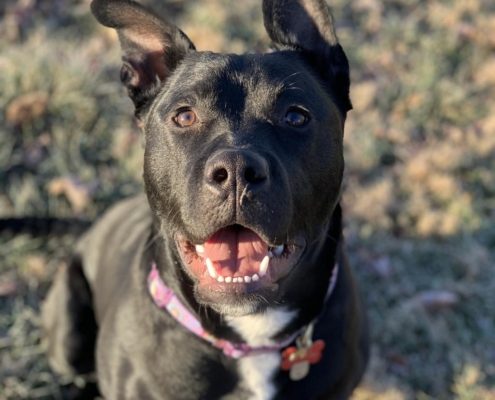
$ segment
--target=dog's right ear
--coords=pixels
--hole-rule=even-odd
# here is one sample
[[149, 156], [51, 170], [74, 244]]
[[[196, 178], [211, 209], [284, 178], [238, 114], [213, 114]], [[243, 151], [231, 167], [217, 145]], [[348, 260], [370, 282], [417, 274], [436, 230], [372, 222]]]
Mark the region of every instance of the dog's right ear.
[[309, 56], [315, 69], [320, 73], [324, 81], [328, 82], [336, 96], [337, 103], [345, 116], [352, 107], [349, 97], [349, 66], [347, 58], [337, 39], [332, 16], [325, 0], [263, 0], [263, 13], [265, 27], [276, 48], [299, 51]]
[[141, 5], [131, 0], [94, 0], [91, 4], [91, 10], [98, 21], [105, 26], [113, 28], [117, 30], [123, 53], [123, 64], [120, 75], [122, 83], [127, 87], [129, 96], [134, 103], [136, 115], [139, 119], [157, 93], [160, 87], [160, 83], [167, 79], [183, 58], [188, 51], [195, 49], [193, 44], [185, 34], [173, 24], [168, 23]]

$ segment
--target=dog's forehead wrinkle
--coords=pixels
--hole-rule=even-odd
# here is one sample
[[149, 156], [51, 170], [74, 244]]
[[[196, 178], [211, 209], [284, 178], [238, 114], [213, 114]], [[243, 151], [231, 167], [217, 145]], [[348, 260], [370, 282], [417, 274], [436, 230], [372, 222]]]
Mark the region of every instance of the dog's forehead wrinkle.
[[209, 77], [213, 76], [224, 68], [229, 59], [219, 54], [207, 52], [192, 52], [187, 54], [169, 78], [162, 87], [161, 96], [165, 94], [175, 95], [179, 92], [188, 91], [194, 94], [197, 85], [201, 83], [205, 83]]
[[[200, 54], [188, 58], [182, 63], [177, 75], [181, 77], [189, 76], [189, 82], [194, 85], [202, 81], [207, 78], [220, 78], [229, 80], [233, 84], [237, 84], [244, 87], [250, 91], [260, 86], [269, 87], [273, 91], [281, 90], [283, 86], [289, 78], [304, 74], [304, 66], [296, 55], [290, 54], [279, 54], [278, 57], [273, 57], [273, 54], [265, 54], [261, 55], [257, 54], [233, 55], [229, 54], [225, 55], [212, 53], [204, 54]], [[204, 63], [203, 57], [208, 58], [208, 63]]]

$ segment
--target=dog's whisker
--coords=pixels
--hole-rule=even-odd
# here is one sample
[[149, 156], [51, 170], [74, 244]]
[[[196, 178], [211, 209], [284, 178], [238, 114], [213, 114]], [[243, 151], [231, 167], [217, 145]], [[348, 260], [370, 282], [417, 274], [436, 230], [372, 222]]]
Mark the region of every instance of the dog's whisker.
[[154, 245], [156, 242], [161, 236], [161, 234], [160, 233], [156, 233], [156, 234], [152, 236], [152, 237], [148, 242], [146, 245], [143, 250], [146, 251], [150, 249], [152, 245]]
[[286, 80], [290, 79], [292, 77], [299, 75], [303, 74], [302, 73], [301, 71], [297, 71], [293, 73], [284, 78], [283, 77], [282, 83], [285, 84]]
[[295, 90], [300, 91], [302, 92], [306, 92], [301, 88], [297, 87], [288, 87], [284, 89], [287, 91], [291, 90]]

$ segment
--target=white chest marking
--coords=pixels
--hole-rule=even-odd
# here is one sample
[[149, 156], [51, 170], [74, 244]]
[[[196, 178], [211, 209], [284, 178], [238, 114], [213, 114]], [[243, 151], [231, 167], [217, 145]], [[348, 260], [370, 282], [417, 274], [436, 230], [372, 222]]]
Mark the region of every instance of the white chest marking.
[[[269, 346], [275, 344], [270, 338], [281, 331], [296, 315], [297, 311], [290, 311], [285, 308], [280, 308], [276, 309], [270, 309], [263, 313], [240, 317], [230, 318], [226, 322], [251, 346]], [[276, 388], [273, 384], [273, 378], [280, 366], [280, 361], [281, 357], [279, 352], [274, 352], [244, 357], [239, 360], [239, 370], [245, 387], [252, 392], [251, 400], [268, 400], [274, 397]]]

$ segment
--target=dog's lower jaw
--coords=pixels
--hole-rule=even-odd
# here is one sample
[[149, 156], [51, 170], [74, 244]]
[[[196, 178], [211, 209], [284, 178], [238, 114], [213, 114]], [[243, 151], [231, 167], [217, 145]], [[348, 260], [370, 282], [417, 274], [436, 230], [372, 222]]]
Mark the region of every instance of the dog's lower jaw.
[[[268, 303], [264, 301], [239, 301], [236, 303], [231, 304], [227, 304], [208, 302], [203, 302], [200, 295], [196, 295], [199, 303], [204, 305], [210, 308], [222, 316], [227, 317], [241, 317], [245, 316], [256, 315], [264, 312], [268, 307]], [[262, 297], [262, 295], [258, 295], [257, 298]]]

